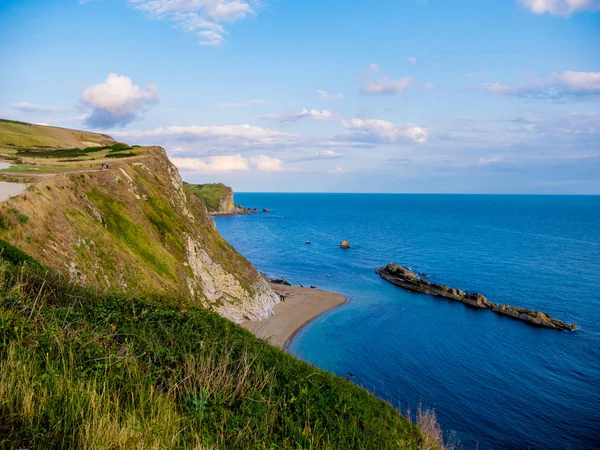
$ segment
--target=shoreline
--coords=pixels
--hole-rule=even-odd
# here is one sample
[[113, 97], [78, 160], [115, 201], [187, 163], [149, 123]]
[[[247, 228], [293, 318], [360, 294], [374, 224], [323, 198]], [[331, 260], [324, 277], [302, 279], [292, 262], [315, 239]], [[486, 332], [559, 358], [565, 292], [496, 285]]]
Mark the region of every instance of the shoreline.
[[292, 341], [302, 329], [324, 313], [344, 304], [348, 301], [347, 297], [337, 293], [311, 288], [271, 284], [273, 291], [285, 298], [273, 308], [273, 315], [260, 321], [244, 321], [240, 325], [258, 337], [266, 340], [274, 346], [288, 352]]

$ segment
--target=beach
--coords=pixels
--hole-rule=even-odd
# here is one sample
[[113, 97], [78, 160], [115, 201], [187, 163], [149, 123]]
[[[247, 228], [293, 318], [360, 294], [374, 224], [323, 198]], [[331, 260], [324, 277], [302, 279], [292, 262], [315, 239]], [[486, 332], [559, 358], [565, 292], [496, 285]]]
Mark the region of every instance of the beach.
[[267, 340], [273, 345], [281, 349], [286, 348], [286, 344], [306, 325], [325, 312], [343, 304], [348, 300], [343, 295], [318, 289], [273, 284], [272, 289], [278, 294], [284, 297], [283, 301], [274, 307], [272, 316], [261, 321], [245, 321], [240, 325], [250, 331], [258, 337]]

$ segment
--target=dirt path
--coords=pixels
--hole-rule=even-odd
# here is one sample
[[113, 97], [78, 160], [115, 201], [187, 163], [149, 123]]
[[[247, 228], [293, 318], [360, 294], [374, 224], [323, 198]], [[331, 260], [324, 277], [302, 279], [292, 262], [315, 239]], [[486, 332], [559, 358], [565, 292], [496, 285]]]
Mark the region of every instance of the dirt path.
[[18, 195], [24, 191], [28, 186], [27, 184], [19, 183], [15, 183], [0, 181], [0, 202], [7, 200], [11, 197]]

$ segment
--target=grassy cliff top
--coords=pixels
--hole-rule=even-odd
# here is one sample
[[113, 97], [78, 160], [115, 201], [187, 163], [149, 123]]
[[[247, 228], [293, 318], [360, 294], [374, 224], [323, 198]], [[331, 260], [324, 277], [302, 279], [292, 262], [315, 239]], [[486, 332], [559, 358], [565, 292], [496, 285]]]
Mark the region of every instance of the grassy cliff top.
[[0, 437], [0, 448], [66, 448], [323, 449], [376, 449], [421, 448], [424, 443], [421, 431], [389, 405], [356, 385], [301, 361], [267, 344], [231, 322], [175, 296], [137, 295], [103, 292], [73, 285], [55, 273], [42, 268], [29, 257], [3, 242], [5, 259], [0, 261]]
[[117, 142], [111, 137], [103, 134], [49, 126], [39, 125], [22, 122], [0, 119], [0, 147], [6, 146], [48, 148], [69, 148], [112, 145]]
[[185, 183], [191, 190], [206, 206], [209, 211], [216, 211], [222, 199], [232, 193], [232, 189], [229, 187], [221, 183], [207, 184], [193, 184]]
[[18, 122], [0, 119], [0, 159], [11, 163], [12, 167], [2, 170], [2, 172], [35, 173], [62, 172], [94, 167], [102, 162], [120, 158], [136, 156], [142, 152], [141, 147], [131, 147], [126, 144], [116, 142], [112, 137], [102, 134], [76, 130]]

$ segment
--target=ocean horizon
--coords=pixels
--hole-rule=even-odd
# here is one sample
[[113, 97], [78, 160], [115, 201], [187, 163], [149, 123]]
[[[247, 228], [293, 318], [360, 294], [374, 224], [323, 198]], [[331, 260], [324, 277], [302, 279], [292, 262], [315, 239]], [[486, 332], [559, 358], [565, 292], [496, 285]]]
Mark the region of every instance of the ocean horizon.
[[[272, 212], [216, 218], [218, 231], [258, 269], [270, 276], [286, 278], [291, 284], [313, 285], [345, 295], [349, 302], [319, 317], [301, 330], [291, 343], [290, 353], [355, 382], [404, 411], [423, 405], [434, 409], [445, 433], [456, 436], [465, 448], [591, 448], [599, 441], [600, 367], [600, 293], [600, 195], [475, 194], [238, 193], [235, 203], [254, 208], [269, 208]], [[426, 274], [430, 281], [485, 295], [490, 301], [541, 310], [579, 327], [574, 333], [539, 328], [457, 303], [405, 291], [382, 280], [374, 270], [392, 261]], [[349, 239], [352, 248], [346, 251], [338, 247], [342, 239]]]

